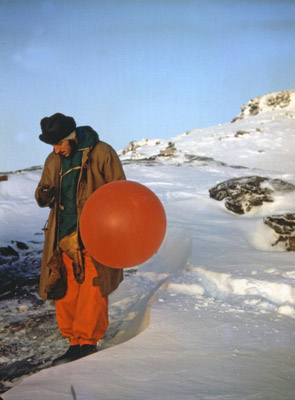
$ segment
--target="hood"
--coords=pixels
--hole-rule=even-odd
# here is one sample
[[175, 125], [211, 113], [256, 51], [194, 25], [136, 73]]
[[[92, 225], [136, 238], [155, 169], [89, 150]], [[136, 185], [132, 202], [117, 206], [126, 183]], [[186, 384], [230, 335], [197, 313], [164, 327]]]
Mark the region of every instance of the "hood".
[[99, 136], [96, 131], [95, 131], [89, 126], [83, 126], [81, 127], [77, 127], [76, 130], [76, 135], [78, 140], [78, 144], [77, 148], [78, 150], [82, 150], [86, 148], [91, 147], [95, 145], [99, 142]]

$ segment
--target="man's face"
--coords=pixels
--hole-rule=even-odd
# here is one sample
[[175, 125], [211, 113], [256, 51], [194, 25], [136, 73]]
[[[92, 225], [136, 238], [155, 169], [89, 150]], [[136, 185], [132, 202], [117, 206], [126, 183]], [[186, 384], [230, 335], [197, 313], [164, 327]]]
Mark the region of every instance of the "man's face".
[[65, 140], [58, 142], [59, 143], [53, 145], [54, 149], [54, 152], [57, 154], [59, 154], [64, 157], [69, 157], [72, 151], [71, 145], [69, 140]]

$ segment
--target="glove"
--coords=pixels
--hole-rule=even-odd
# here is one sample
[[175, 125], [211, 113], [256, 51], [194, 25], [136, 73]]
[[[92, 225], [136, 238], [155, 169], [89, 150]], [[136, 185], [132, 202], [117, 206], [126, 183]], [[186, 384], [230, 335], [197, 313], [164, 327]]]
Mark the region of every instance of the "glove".
[[41, 186], [38, 192], [38, 196], [43, 206], [44, 205], [50, 205], [54, 202], [56, 194], [56, 189], [54, 186], [44, 185], [45, 186]]
[[79, 242], [78, 232], [75, 231], [71, 234], [65, 237], [58, 243], [58, 247], [62, 252], [66, 253], [69, 258], [73, 261], [72, 265], [75, 279], [79, 284], [84, 282], [85, 276], [85, 272], [81, 246]]

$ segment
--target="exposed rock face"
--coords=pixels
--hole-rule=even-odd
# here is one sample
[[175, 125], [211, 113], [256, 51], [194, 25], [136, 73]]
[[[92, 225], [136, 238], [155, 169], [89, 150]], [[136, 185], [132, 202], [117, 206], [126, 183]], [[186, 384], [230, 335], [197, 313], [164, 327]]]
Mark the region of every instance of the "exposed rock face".
[[220, 201], [225, 199], [225, 207], [229, 210], [240, 215], [250, 211], [254, 207], [260, 206], [265, 202], [272, 202], [273, 198], [272, 196], [275, 191], [282, 192], [289, 192], [295, 190], [295, 186], [287, 182], [277, 179], [270, 179], [265, 177], [255, 176], [246, 176], [248, 177], [235, 178], [221, 183], [209, 190], [210, 197]]
[[129, 143], [124, 149], [119, 152], [119, 155], [125, 156], [123, 155], [130, 153], [134, 155], [137, 155], [137, 150], [149, 145], [158, 145], [162, 143], [162, 140], [158, 139], [142, 139], [142, 140], [138, 142], [134, 140]]
[[176, 148], [175, 143], [171, 142], [169, 142], [167, 148], [166, 146], [165, 150], [160, 150], [160, 154], [158, 155], [163, 156], [170, 156], [175, 154], [176, 152]]
[[278, 106], [279, 107], [283, 108], [288, 106], [289, 105], [291, 101], [291, 97], [289, 92], [287, 91], [282, 91], [275, 95], [273, 95], [267, 98], [267, 105], [274, 108]]
[[264, 110], [267, 109], [275, 110], [277, 108], [284, 108], [289, 106], [292, 100], [291, 95], [291, 91], [286, 90], [279, 92], [270, 94], [265, 96], [261, 96], [250, 100], [247, 104], [243, 105], [241, 109], [242, 113], [231, 121], [234, 122], [243, 119], [246, 115], [253, 116], [258, 114]]
[[289, 213], [291, 214], [279, 215], [275, 215], [264, 218], [264, 223], [272, 229], [273, 229], [275, 233], [278, 238], [276, 242], [271, 245], [275, 246], [280, 242], [285, 242], [286, 250], [289, 251], [295, 251], [295, 213]]
[[135, 141], [131, 141], [122, 151], [122, 153], [123, 155], [127, 153], [128, 152], [132, 152], [134, 151], [139, 147], [136, 141], [134, 140]]

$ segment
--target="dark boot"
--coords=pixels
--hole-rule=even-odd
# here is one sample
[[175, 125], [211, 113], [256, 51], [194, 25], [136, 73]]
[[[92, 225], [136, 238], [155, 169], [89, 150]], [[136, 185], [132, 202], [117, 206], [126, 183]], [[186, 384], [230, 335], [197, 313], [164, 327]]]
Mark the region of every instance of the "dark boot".
[[52, 365], [53, 366], [55, 366], [73, 361], [80, 358], [81, 357], [80, 350], [80, 346], [78, 345], [74, 345], [70, 346], [66, 353], [59, 357], [53, 360]]
[[80, 357], [84, 357], [97, 352], [98, 350], [96, 346], [94, 345], [87, 344], [80, 346]]

